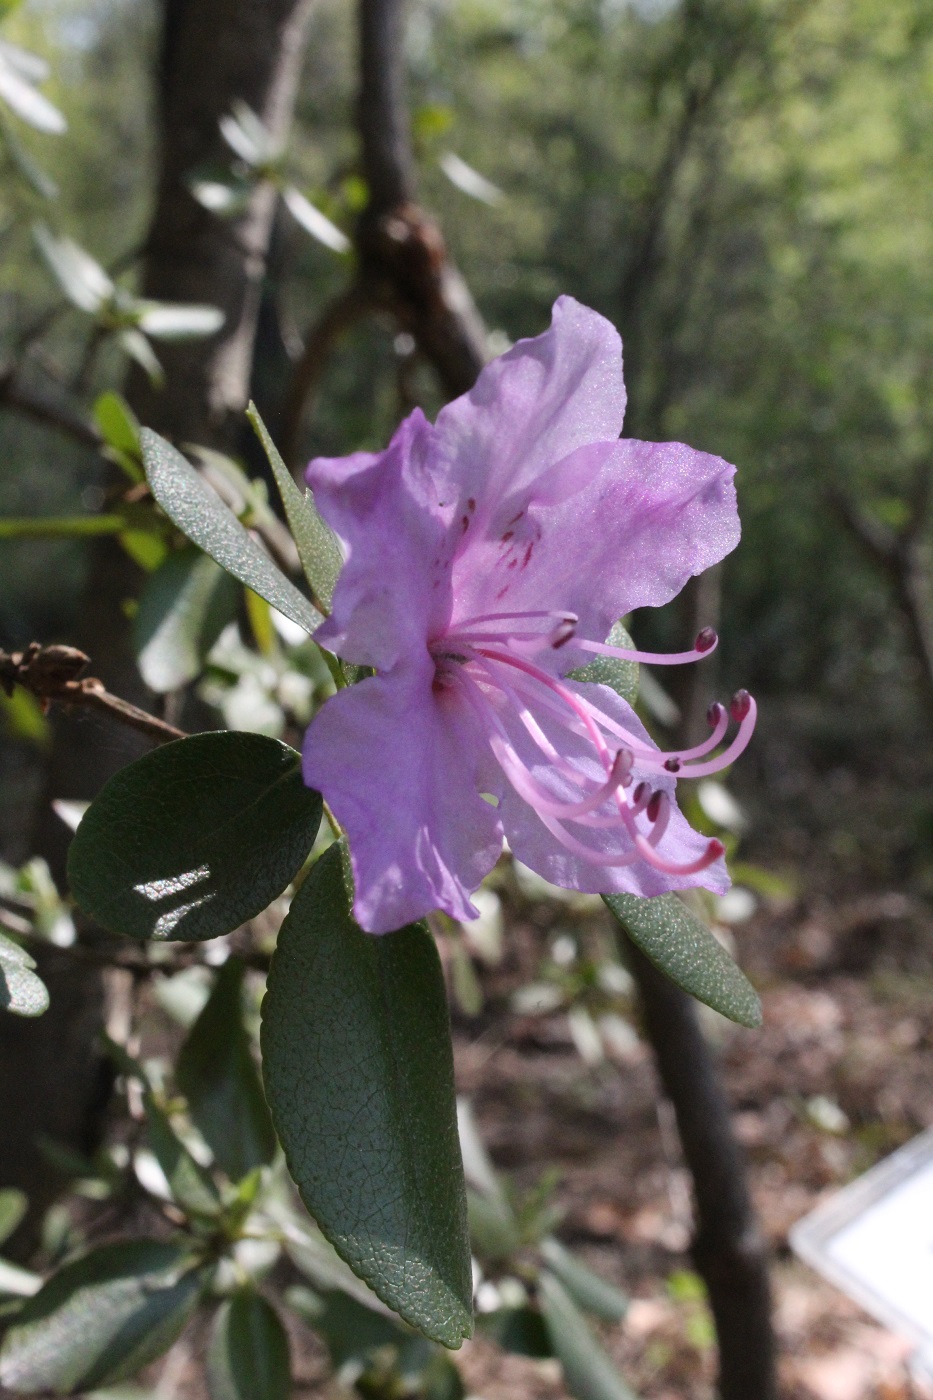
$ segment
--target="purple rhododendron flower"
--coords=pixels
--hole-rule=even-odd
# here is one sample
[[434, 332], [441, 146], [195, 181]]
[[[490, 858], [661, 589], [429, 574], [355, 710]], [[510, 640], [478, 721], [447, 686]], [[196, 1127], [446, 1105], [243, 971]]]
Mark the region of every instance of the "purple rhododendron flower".
[[504, 834], [517, 858], [558, 886], [598, 893], [626, 891], [646, 897], [696, 884], [721, 893], [728, 885], [721, 844], [693, 832], [674, 802], [675, 775], [701, 777], [730, 763], [748, 742], [756, 715], [753, 700], [741, 691], [730, 707], [739, 729], [729, 748], [714, 757], [730, 722], [724, 706], [712, 707], [710, 738], [692, 749], [663, 754], [624, 700], [608, 686], [566, 679], [596, 653], [661, 664], [694, 660], [715, 646], [715, 634], [706, 629], [691, 652], [655, 657], [602, 644], [616, 621], [637, 607], [664, 605], [693, 576], [720, 560], [739, 540], [732, 465], [681, 444], [619, 440], [625, 403], [620, 338], [606, 318], [563, 296], [546, 333], [520, 343], [484, 369], [472, 391], [443, 408], [433, 426], [418, 409], [400, 425], [386, 451], [313, 461], [306, 471], [318, 508], [344, 545], [346, 560], [334, 594], [333, 613], [316, 632], [317, 640], [347, 661], [375, 668], [376, 674], [328, 699], [309, 728], [304, 750], [304, 778], [321, 792], [349, 836], [358, 923], [373, 934], [394, 929], [439, 908], [458, 920], [477, 916], [469, 897], [500, 855]]

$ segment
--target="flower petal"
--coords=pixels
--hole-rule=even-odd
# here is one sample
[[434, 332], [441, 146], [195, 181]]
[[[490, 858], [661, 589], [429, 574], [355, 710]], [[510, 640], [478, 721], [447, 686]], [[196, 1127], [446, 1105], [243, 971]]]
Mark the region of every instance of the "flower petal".
[[439, 509], [431, 476], [434, 430], [419, 409], [401, 423], [384, 453], [358, 453], [338, 459], [317, 458], [305, 471], [320, 513], [345, 545], [346, 559], [335, 589], [332, 614], [316, 632], [317, 641], [351, 662], [389, 671], [402, 656], [424, 655], [428, 636], [450, 613], [449, 513]]
[[457, 920], [477, 917], [469, 897], [498, 858], [503, 840], [497, 811], [478, 796], [478, 766], [485, 749], [470, 715], [454, 695], [433, 693], [433, 664], [400, 667], [389, 676], [369, 678], [329, 699], [310, 726], [303, 749], [305, 782], [321, 791], [348, 836], [355, 883], [354, 915], [361, 927], [372, 933], [388, 932], [439, 908]]
[[[566, 849], [541, 821], [536, 812], [509, 787], [500, 800], [499, 812], [506, 837], [515, 857], [557, 886], [592, 893], [626, 892], [645, 897], [690, 887], [703, 887], [722, 894], [730, 883], [723, 858], [700, 872], [685, 876], [662, 873], [641, 859], [629, 866], [593, 865]], [[657, 850], [666, 858], [683, 865], [693, 862], [706, 852], [710, 839], [694, 831], [675, 804], [676, 780], [668, 774], [640, 771], [637, 759], [633, 771], [633, 785], [644, 777], [654, 790], [665, 790], [673, 804], [669, 821]], [[566, 728], [541, 708], [535, 708], [535, 718], [560, 754], [588, 773], [597, 784], [606, 778], [590, 741]], [[605, 685], [565, 682], [568, 690], [592, 703], [651, 749], [657, 748], [629, 705]], [[527, 735], [509, 726], [515, 748], [537, 779], [567, 801], [579, 796], [532, 744]], [[586, 827], [567, 821], [567, 830], [588, 847], [610, 858], [630, 853], [632, 840], [623, 827]], [[651, 829], [642, 817], [640, 825], [645, 835]]]
[[[678, 593], [689, 577], [715, 564], [737, 544], [740, 534], [733, 481], [734, 467], [719, 458], [676, 443], [653, 444], [627, 439], [614, 443], [594, 443], [580, 449], [558, 466], [565, 486], [574, 477], [579, 485], [557, 501], [539, 505], [532, 496], [525, 514], [496, 539], [473, 537], [456, 563], [456, 615], [463, 617], [499, 610], [562, 609], [579, 615], [578, 635], [602, 642], [616, 620], [639, 606], [661, 606]], [[581, 663], [571, 644], [558, 654], [564, 671]]]
[[544, 489], [543, 475], [576, 449], [590, 442], [617, 439], [622, 427], [625, 403], [620, 336], [608, 320], [569, 297], [561, 297], [554, 305], [550, 330], [532, 339], [519, 340], [512, 349], [484, 368], [472, 390], [443, 408], [436, 421], [437, 480], [443, 483], [443, 498], [457, 502], [454, 518], [459, 519], [472, 499], [476, 513], [475, 525], [485, 531], [488, 518], [507, 516], [524, 505], [529, 493], [540, 496]]

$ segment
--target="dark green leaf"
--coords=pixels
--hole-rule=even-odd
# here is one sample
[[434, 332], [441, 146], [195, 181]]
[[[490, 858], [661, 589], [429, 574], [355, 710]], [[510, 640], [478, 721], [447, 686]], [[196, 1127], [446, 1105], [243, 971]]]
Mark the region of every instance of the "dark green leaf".
[[674, 893], [647, 899], [627, 894], [604, 895], [605, 902], [631, 939], [660, 970], [685, 991], [737, 1023], [752, 1028], [760, 1026], [762, 1018], [759, 998], [750, 983], [715, 937]]
[[141, 440], [146, 474], [155, 499], [177, 527], [219, 564], [311, 635], [323, 617], [277, 567], [226, 506], [178, 451], [151, 430], [142, 429]]
[[13, 1188], [0, 1189], [0, 1244], [6, 1241], [20, 1223], [28, 1208], [28, 1199], [23, 1191]]
[[366, 935], [354, 923], [338, 845], [321, 857], [297, 895], [280, 933], [263, 1008], [262, 1042], [267, 1093], [288, 1164], [305, 1203], [338, 1252], [385, 1302], [428, 1336], [454, 1348], [471, 1332], [471, 1276], [463, 1174], [457, 1134], [449, 1024], [443, 977], [433, 940], [423, 926], [411, 926], [379, 938]]
[[212, 1400], [288, 1400], [291, 1390], [289, 1347], [284, 1329], [276, 1311], [261, 1295], [250, 1290], [241, 1292], [223, 1304], [216, 1318], [207, 1358], [207, 1375]]
[[144, 1098], [150, 1146], [166, 1178], [174, 1200], [184, 1210], [194, 1215], [216, 1215], [220, 1208], [219, 1194], [209, 1174], [194, 1158], [176, 1134], [167, 1116], [157, 1103], [150, 1092]]
[[484, 1261], [493, 1262], [506, 1259], [522, 1245], [521, 1231], [513, 1213], [502, 1197], [489, 1197], [468, 1188], [468, 1216], [471, 1239], [477, 1254]]
[[511, 1353], [541, 1359], [552, 1356], [554, 1351], [547, 1328], [540, 1313], [529, 1307], [502, 1308], [490, 1313], [479, 1314], [477, 1318], [477, 1330], [495, 1342], [501, 1349]]
[[540, 1276], [538, 1283], [540, 1306], [555, 1354], [561, 1363], [567, 1388], [577, 1400], [636, 1400], [634, 1394], [619, 1375], [609, 1357], [593, 1336], [584, 1318], [559, 1280], [546, 1270]]
[[[597, 656], [590, 663], [569, 673], [571, 679], [581, 681], [605, 684], [633, 706], [637, 700], [639, 687], [639, 663], [606, 656]], [[634, 643], [621, 622], [615, 622], [607, 640], [608, 644], [615, 647], [633, 649]]]
[[398, 1347], [406, 1338], [413, 1335], [398, 1320], [394, 1315], [375, 1312], [355, 1299], [339, 1291], [321, 1293], [310, 1320], [316, 1333], [324, 1340], [335, 1368], [341, 1367], [348, 1361], [362, 1361], [372, 1352], [388, 1346]]
[[106, 1386], [127, 1377], [161, 1354], [177, 1339], [196, 1307], [207, 1280], [207, 1271], [196, 1266], [189, 1253], [179, 1245], [149, 1241], [127, 1241], [99, 1248], [59, 1270], [23, 1307], [0, 1348], [0, 1384], [13, 1391], [26, 1394], [49, 1390], [63, 1394]]
[[178, 1085], [188, 1101], [191, 1116], [222, 1169], [236, 1182], [254, 1168], [272, 1161], [277, 1143], [244, 1023], [241, 991], [244, 969], [238, 959], [230, 959], [222, 966], [209, 999], [191, 1029], [180, 1051], [176, 1073]]
[[321, 798], [302, 783], [299, 754], [277, 740], [249, 733], [220, 732], [195, 735], [163, 746], [123, 769], [107, 783], [80, 823], [69, 852], [68, 869], [72, 891], [81, 907], [110, 931], [140, 938], [202, 940], [232, 931], [262, 911], [294, 878], [311, 849], [321, 820]]
[[254, 404], [250, 403], [247, 415], [263, 447], [276, 480], [288, 521], [301, 561], [303, 571], [316, 598], [326, 608], [330, 610], [335, 583], [344, 562], [336, 537], [317, 512], [311, 492], [300, 490], [282, 458]]
[[179, 688], [194, 679], [202, 670], [206, 655], [226, 625], [235, 617], [239, 591], [236, 580], [194, 545], [170, 554], [148, 579], [143, 589], [133, 627], [135, 648], [140, 671], [148, 687], [156, 693], [165, 693]]
[[33, 1017], [40, 1015], [49, 1007], [49, 997], [45, 985], [32, 970], [36, 965], [33, 959], [17, 944], [0, 933], [0, 1008], [22, 1016]]
[[591, 1270], [574, 1256], [558, 1241], [552, 1237], [547, 1237], [539, 1243], [541, 1254], [577, 1305], [607, 1322], [616, 1323], [623, 1319], [629, 1307], [629, 1299], [626, 1294]]

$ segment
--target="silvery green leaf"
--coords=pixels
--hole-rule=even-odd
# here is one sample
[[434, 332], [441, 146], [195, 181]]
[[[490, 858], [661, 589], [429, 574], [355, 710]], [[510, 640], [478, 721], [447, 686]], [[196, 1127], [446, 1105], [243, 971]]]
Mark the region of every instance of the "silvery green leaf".
[[139, 364], [155, 387], [161, 386], [164, 382], [164, 371], [147, 338], [137, 328], [128, 328], [119, 332], [117, 340], [129, 357]]
[[79, 309], [93, 315], [98, 314], [106, 303], [113, 297], [115, 289], [112, 280], [98, 262], [78, 244], [68, 237], [57, 237], [44, 223], [36, 223], [33, 229], [36, 244], [66, 298]]
[[34, 972], [35, 962], [20, 946], [0, 933], [0, 1008], [22, 1016], [33, 1017], [40, 1015], [49, 1007], [49, 996], [45, 985]]
[[453, 152], [446, 152], [440, 156], [438, 163], [443, 172], [454, 186], [472, 198], [492, 206], [499, 204], [505, 197], [504, 192]]
[[343, 564], [343, 556], [336, 537], [317, 512], [311, 492], [299, 488], [278, 451], [255, 405], [250, 403], [247, 415], [264, 449], [280, 493], [290, 529], [296, 545], [304, 573], [318, 601], [326, 608], [330, 608], [337, 579]]
[[14, 114], [36, 129], [51, 134], [60, 134], [66, 130], [67, 122], [59, 110], [35, 88], [34, 83], [48, 77], [48, 67], [40, 58], [5, 41], [0, 41], [0, 100], [4, 101]]
[[155, 499], [177, 527], [220, 565], [311, 635], [323, 620], [322, 615], [280, 570], [219, 497], [175, 448], [151, 430], [142, 429], [141, 440], [146, 474]]
[[141, 310], [137, 323], [140, 330], [150, 337], [168, 341], [201, 338], [213, 335], [225, 322], [224, 312], [214, 306], [191, 304], [175, 304], [146, 301], [139, 303]]
[[282, 199], [292, 216], [306, 232], [336, 253], [348, 253], [352, 245], [350, 240], [339, 227], [335, 224], [293, 186], [288, 186], [282, 192]]

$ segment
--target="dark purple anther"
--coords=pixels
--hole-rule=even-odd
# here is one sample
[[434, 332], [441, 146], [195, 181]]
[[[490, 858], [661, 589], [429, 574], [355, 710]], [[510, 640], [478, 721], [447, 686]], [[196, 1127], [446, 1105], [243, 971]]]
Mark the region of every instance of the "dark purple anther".
[[709, 707], [707, 713], [707, 722], [711, 728], [715, 728], [721, 721], [724, 715], [724, 708], [721, 702], [715, 701]]
[[646, 814], [649, 821], [653, 823], [657, 821], [661, 811], [665, 796], [663, 791], [654, 791], [646, 807]]
[[665, 761], [664, 768], [671, 773], [676, 773], [680, 771], [681, 767], [681, 762], [679, 758], [675, 757], [671, 757]]
[[709, 627], [704, 627], [698, 634], [695, 640], [695, 648], [698, 653], [705, 653], [712, 649], [716, 644], [718, 639], [717, 634], [713, 628]]
[[730, 704], [730, 713], [734, 721], [741, 723], [749, 714], [751, 707], [751, 696], [747, 690], [741, 689], [733, 697]]

